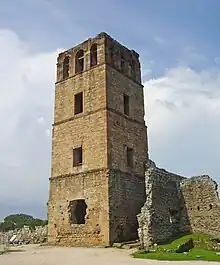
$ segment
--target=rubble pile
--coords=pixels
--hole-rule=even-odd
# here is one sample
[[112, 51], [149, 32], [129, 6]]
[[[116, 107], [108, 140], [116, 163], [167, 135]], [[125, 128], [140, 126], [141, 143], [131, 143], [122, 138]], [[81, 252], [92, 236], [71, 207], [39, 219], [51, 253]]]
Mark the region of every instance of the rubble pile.
[[32, 230], [29, 226], [25, 226], [21, 229], [19, 229], [11, 230], [7, 232], [0, 232], [0, 244], [9, 244], [7, 243], [14, 244], [36, 244], [43, 243], [47, 241], [47, 226], [36, 226], [35, 229]]

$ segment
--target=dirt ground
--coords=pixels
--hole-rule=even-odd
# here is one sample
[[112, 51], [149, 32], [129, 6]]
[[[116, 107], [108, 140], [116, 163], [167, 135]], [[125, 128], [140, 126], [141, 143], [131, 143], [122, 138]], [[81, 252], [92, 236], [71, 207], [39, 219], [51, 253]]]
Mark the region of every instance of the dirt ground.
[[168, 264], [177, 265], [198, 265], [217, 264], [212, 262], [200, 262], [202, 261], [195, 262], [191, 261], [183, 262], [156, 261], [136, 259], [133, 258], [129, 255], [135, 250], [124, 250], [112, 248], [75, 248], [53, 247], [42, 247], [34, 245], [26, 245], [28, 246], [18, 247], [14, 250], [23, 250], [0, 255], [0, 265], [111, 265], [148, 265], [163, 264], [170, 265]]

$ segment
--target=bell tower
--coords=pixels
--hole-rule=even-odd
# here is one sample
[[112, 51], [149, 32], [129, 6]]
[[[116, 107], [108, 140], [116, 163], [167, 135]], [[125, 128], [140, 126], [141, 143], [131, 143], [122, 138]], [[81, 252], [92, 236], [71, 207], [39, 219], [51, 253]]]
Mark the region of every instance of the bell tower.
[[110, 245], [115, 242], [122, 242], [137, 238], [137, 220], [136, 216], [145, 202], [145, 188], [144, 165], [148, 158], [147, 132], [144, 120], [144, 106], [143, 87], [141, 83], [141, 76], [139, 56], [135, 51], [127, 49], [105, 33], [101, 33], [94, 38], [91, 38], [59, 55], [57, 61], [57, 80], [55, 86], [55, 95], [54, 118], [52, 141], [52, 165], [48, 206], [48, 241], [52, 244], [79, 246]]

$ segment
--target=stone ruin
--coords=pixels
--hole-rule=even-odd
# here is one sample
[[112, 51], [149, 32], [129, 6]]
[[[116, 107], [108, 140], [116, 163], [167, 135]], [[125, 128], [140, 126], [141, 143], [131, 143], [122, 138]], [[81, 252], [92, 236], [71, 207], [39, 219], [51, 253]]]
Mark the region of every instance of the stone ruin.
[[217, 185], [209, 176], [201, 176], [188, 179], [158, 168], [149, 158], [147, 127], [145, 123], [144, 93], [141, 77], [141, 66], [139, 54], [121, 44], [106, 33], [102, 32], [94, 38], [90, 38], [71, 48], [59, 54], [57, 58], [57, 71], [55, 87], [54, 119], [52, 137], [52, 156], [50, 186], [48, 202], [48, 240], [50, 244], [70, 246], [110, 246], [115, 243], [126, 242], [139, 238], [143, 247], [147, 247], [151, 244], [165, 241], [181, 233], [194, 232], [206, 232], [220, 237], [220, 227], [218, 223], [219, 209], [219, 199], [216, 191]]
[[23, 228], [19, 229], [11, 230], [7, 232], [0, 232], [0, 245], [6, 245], [10, 243], [21, 244], [38, 244], [43, 243], [47, 241], [47, 225], [45, 226], [37, 226], [36, 225], [35, 230], [31, 230], [29, 226], [24, 226]]
[[141, 213], [137, 216], [139, 225], [138, 232], [139, 237], [142, 248], [147, 249], [151, 245], [157, 243], [161, 243], [173, 238], [181, 234], [194, 232], [199, 233], [205, 233], [220, 238], [220, 225], [219, 221], [220, 211], [220, 202], [217, 191], [217, 184], [207, 175], [188, 178], [175, 174], [169, 172], [156, 166], [154, 162], [149, 161], [146, 167], [145, 177], [146, 187], [146, 201], [144, 205], [141, 209]]
[[94, 38], [90, 38], [75, 46], [59, 54], [57, 58], [57, 71], [55, 89], [54, 120], [52, 134], [52, 156], [50, 184], [48, 203], [48, 227], [43, 227], [33, 232], [28, 228], [6, 233], [0, 233], [0, 241], [9, 240], [15, 233], [19, 241], [33, 243], [40, 243], [47, 239], [50, 244], [57, 244], [69, 246], [107, 246], [117, 243], [134, 240], [139, 236], [142, 247], [146, 248], [151, 244], [165, 241], [182, 233], [195, 232], [201, 232], [220, 237], [220, 225], [218, 221], [220, 214], [220, 203], [217, 192], [217, 184], [207, 175], [189, 178], [189, 179], [156, 167], [155, 163], [149, 160], [147, 128], [145, 121], [144, 94], [141, 76], [141, 67], [139, 54], [116, 41], [103, 31]]
[[[149, 160], [146, 166], [145, 176], [146, 192], [146, 200], [140, 212], [137, 216], [139, 228], [138, 232], [141, 248], [148, 249], [151, 245], [165, 242], [182, 234], [187, 233], [204, 233], [212, 235], [217, 238], [220, 238], [220, 226], [219, 222], [220, 210], [220, 202], [217, 190], [217, 183], [211, 179], [208, 175], [199, 176], [188, 178], [169, 172], [164, 169], [158, 168], [154, 162]], [[13, 230], [6, 232], [0, 232], [0, 245], [4, 245], [8, 244], [11, 238], [16, 235], [14, 243], [31, 244], [37, 244], [46, 242], [48, 234], [47, 226], [37, 227], [33, 231], [27, 226], [23, 227], [25, 228]]]

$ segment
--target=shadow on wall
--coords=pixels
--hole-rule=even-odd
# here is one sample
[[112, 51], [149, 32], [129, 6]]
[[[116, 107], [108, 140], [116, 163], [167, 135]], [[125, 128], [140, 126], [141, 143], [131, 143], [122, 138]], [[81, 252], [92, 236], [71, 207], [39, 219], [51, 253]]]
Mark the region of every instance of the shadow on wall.
[[166, 170], [157, 168], [155, 164], [150, 160], [149, 163], [146, 167], [145, 177], [146, 185], [146, 194], [147, 198], [145, 203], [141, 210], [141, 213], [137, 216], [138, 218], [139, 227], [138, 232], [140, 241], [143, 248], [147, 248], [154, 243], [162, 243], [174, 238], [181, 234], [190, 233], [192, 229], [188, 216], [188, 212], [180, 186], [181, 181], [185, 179], [184, 177], [168, 172]]
[[151, 216], [151, 220], [149, 228], [149, 233], [152, 234], [153, 241], [157, 243], [163, 243], [169, 240], [176, 238], [182, 234], [186, 234], [192, 232], [190, 220], [188, 214], [188, 210], [186, 206], [184, 197], [180, 188], [180, 180], [178, 176], [174, 175], [167, 175], [168, 172], [162, 172], [165, 173], [160, 175], [158, 181], [154, 175], [153, 193], [152, 198], [153, 210]]
[[118, 243], [132, 241], [138, 239], [138, 227], [137, 216], [146, 199], [145, 186], [145, 181], [143, 177], [142, 178], [133, 174], [124, 173], [117, 170], [111, 170], [109, 177], [109, 190], [110, 198], [109, 202], [110, 214], [109, 218], [110, 222], [110, 243]]
[[219, 220], [220, 216], [220, 202], [217, 191], [217, 183], [208, 176], [206, 175], [195, 177], [187, 178], [171, 173], [163, 169], [157, 168], [154, 162], [150, 161], [146, 167], [145, 177], [146, 185], [146, 201], [141, 210], [141, 213], [137, 216], [139, 225], [138, 233], [141, 244], [143, 248], [147, 248], [154, 243], [163, 243], [180, 236], [180, 235], [194, 232], [199, 233], [205, 233], [220, 238], [220, 224]]
[[[178, 188], [180, 204], [179, 213], [179, 217], [178, 230], [176, 236], [174, 233], [174, 237], [178, 237], [181, 235], [192, 233], [192, 229], [187, 207], [183, 193], [181, 189], [181, 182], [178, 182]], [[183, 179], [182, 180], [183, 182]]]

